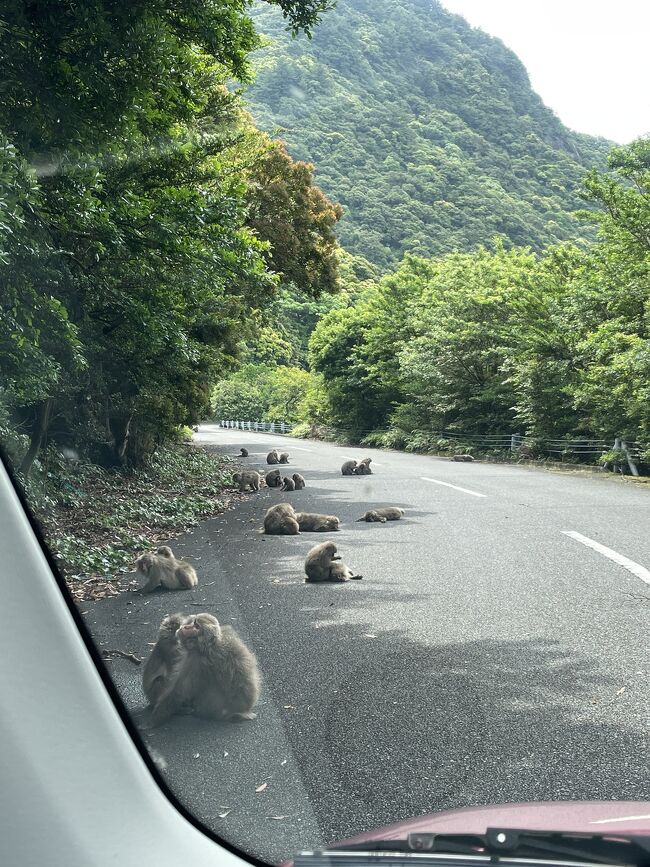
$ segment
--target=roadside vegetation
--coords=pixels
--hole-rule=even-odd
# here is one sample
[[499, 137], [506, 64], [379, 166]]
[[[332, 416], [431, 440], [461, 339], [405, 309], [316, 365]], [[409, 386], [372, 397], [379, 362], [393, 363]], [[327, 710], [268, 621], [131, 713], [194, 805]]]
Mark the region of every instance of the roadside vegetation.
[[[191, 433], [188, 429], [184, 442], [168, 443], [148, 458], [140, 468], [127, 472], [117, 469], [109, 470], [82, 459], [74, 453], [49, 447], [41, 452], [28, 477], [18, 476], [43, 536], [76, 601], [105, 597], [134, 586], [133, 563], [137, 556], [158, 543], [178, 536], [204, 519], [223, 512], [235, 495], [232, 486], [232, 461], [191, 444]], [[0, 425], [0, 437], [13, 464], [25, 448], [25, 440]]]

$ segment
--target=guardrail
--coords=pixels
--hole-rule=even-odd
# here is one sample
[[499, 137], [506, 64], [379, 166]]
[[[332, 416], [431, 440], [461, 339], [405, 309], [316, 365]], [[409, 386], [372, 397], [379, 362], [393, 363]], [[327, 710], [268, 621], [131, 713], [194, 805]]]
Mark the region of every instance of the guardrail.
[[[639, 459], [644, 448], [640, 442], [627, 442], [617, 437], [613, 443], [604, 440], [587, 438], [542, 440], [517, 433], [485, 434], [469, 434], [459, 431], [443, 430], [439, 432], [431, 432], [428, 438], [454, 441], [464, 448], [474, 448], [478, 450], [495, 450], [525, 453], [531, 451], [538, 455], [542, 454], [565, 460], [592, 458], [596, 459], [612, 449], [619, 450], [627, 454], [627, 462], [633, 475], [637, 474], [635, 463]], [[223, 420], [217, 423], [222, 427], [257, 432], [267, 432], [283, 435], [289, 433], [293, 426], [283, 422], [263, 422], [244, 420]], [[380, 433], [389, 431], [368, 431], [365, 433]]]
[[285, 435], [292, 429], [293, 425], [287, 424], [283, 422], [268, 422], [223, 420], [217, 423], [221, 428], [233, 428], [243, 430], [259, 432], [267, 432]]

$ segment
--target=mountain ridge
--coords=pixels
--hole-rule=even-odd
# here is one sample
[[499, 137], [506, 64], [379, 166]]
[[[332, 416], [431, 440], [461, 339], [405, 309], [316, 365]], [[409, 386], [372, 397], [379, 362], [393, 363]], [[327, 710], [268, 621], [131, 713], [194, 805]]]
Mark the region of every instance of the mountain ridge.
[[256, 27], [273, 40], [254, 59], [258, 77], [245, 94], [253, 117], [264, 130], [279, 132], [293, 157], [315, 163], [317, 183], [346, 210], [337, 232], [343, 247], [385, 268], [394, 265], [407, 250], [427, 256], [471, 248], [501, 234], [509, 243], [539, 248], [569, 238], [589, 238], [591, 230], [569, 213], [585, 205], [579, 197], [580, 178], [592, 165], [603, 169], [611, 142], [567, 129], [532, 89], [524, 63], [500, 40], [472, 26], [434, 0], [347, 0], [325, 15], [311, 40], [290, 38], [267, 9], [255, 11]]

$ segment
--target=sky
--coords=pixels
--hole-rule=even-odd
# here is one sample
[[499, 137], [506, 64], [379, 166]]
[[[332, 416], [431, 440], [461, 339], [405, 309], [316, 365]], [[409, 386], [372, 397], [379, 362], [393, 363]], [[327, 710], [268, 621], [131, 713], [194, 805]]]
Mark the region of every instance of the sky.
[[602, 136], [623, 145], [650, 132], [650, 0], [499, 0], [441, 0], [443, 6], [452, 12], [462, 15], [470, 24], [498, 37], [516, 53], [527, 69], [533, 88], [566, 126], [579, 132]]

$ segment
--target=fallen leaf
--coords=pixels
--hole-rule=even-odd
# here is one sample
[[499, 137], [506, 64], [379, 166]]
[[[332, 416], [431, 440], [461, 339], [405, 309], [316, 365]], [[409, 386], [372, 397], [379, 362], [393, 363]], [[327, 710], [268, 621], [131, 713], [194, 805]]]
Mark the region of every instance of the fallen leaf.
[[256, 793], [260, 793], [266, 790], [268, 783], [264, 783], [256, 787], [255, 791]]

